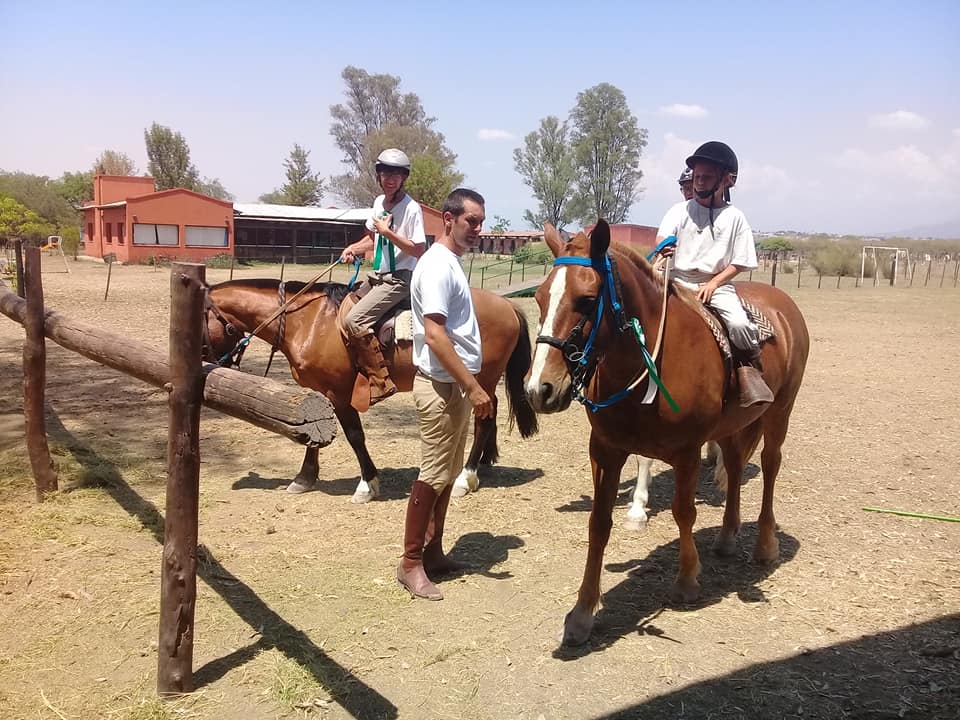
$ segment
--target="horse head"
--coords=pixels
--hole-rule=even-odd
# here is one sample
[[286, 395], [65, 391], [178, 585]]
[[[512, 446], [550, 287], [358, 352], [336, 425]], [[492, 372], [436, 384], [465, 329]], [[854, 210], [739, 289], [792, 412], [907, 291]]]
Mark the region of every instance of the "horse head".
[[231, 357], [238, 344], [244, 337], [247, 330], [233, 315], [219, 307], [214, 297], [215, 287], [206, 286], [204, 296], [204, 306], [205, 312], [203, 334], [203, 360], [227, 366], [239, 364], [239, 357]]
[[603, 343], [606, 330], [603, 326], [603, 298], [608, 248], [610, 244], [610, 229], [605, 220], [599, 220], [589, 237], [582, 232], [566, 241], [550, 223], [545, 225], [544, 237], [555, 258], [554, 269], [538, 289], [535, 296], [540, 312], [540, 321], [533, 364], [526, 380], [526, 392], [532, 406], [539, 412], [551, 413], [565, 410], [570, 404], [579, 385], [588, 380], [594, 366], [589, 355], [594, 342]]

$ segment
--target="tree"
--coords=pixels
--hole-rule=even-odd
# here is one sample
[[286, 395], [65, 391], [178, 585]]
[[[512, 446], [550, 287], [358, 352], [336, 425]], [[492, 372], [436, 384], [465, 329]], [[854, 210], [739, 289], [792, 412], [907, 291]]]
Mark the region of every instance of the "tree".
[[[406, 186], [413, 196], [430, 206], [440, 202], [464, 177], [454, 169], [456, 157], [445, 145], [444, 136], [432, 128], [436, 119], [427, 116], [416, 93], [400, 93], [400, 77], [383, 74], [371, 75], [362, 69], [348, 65], [340, 74], [346, 85], [347, 103], [330, 106], [333, 121], [330, 131], [337, 146], [344, 154], [343, 164], [347, 166], [347, 172], [331, 179], [331, 187], [335, 194], [347, 202], [359, 206], [369, 206], [380, 192], [375, 175], [375, 158], [387, 147], [399, 147], [411, 158], [411, 175]], [[432, 195], [428, 198], [413, 191], [425, 187]], [[431, 163], [416, 163], [425, 154], [435, 161]], [[421, 171], [425, 173], [424, 178], [417, 177]]]
[[511, 222], [510, 220], [499, 215], [494, 215], [494, 223], [490, 230], [492, 234], [504, 235], [509, 230]]
[[639, 128], [636, 119], [630, 111], [623, 92], [608, 83], [601, 83], [578, 94], [576, 105], [571, 112], [573, 160], [578, 179], [571, 212], [585, 225], [602, 217], [612, 224], [626, 220], [630, 207], [638, 194], [638, 184], [643, 174], [638, 165], [642, 149], [647, 143], [647, 130]]
[[313, 172], [309, 163], [309, 152], [298, 144], [295, 144], [284, 164], [287, 181], [280, 189], [260, 196], [260, 201], [275, 204], [298, 206], [319, 206], [323, 195], [323, 181], [318, 174]]
[[47, 177], [20, 172], [6, 173], [0, 171], [0, 193], [9, 196], [58, 228], [77, 221], [76, 211], [62, 194], [60, 183]]
[[80, 171], [76, 172], [65, 172], [57, 182], [56, 192], [74, 209], [78, 213], [86, 202], [93, 200], [93, 171]]
[[427, 154], [422, 154], [414, 157], [411, 161], [411, 173], [405, 185], [407, 192], [421, 203], [437, 209], [441, 208], [448, 194], [463, 181], [463, 175], [446, 168], [441, 161], [435, 155]]
[[0, 238], [6, 239], [15, 238], [31, 239], [36, 240], [54, 234], [54, 227], [36, 213], [9, 195], [0, 194]]
[[123, 176], [136, 176], [139, 172], [135, 163], [129, 156], [122, 152], [107, 149], [102, 152], [94, 162], [92, 169], [94, 174], [101, 174]]
[[195, 191], [211, 197], [223, 200], [230, 201], [234, 201], [234, 196], [226, 190], [221, 181], [217, 178], [209, 178], [205, 177], [198, 181], [194, 189]]
[[515, 149], [513, 154], [516, 171], [520, 174], [525, 184], [530, 187], [538, 204], [537, 212], [524, 211], [524, 219], [534, 227], [542, 228], [545, 222], [549, 222], [559, 229], [572, 220], [568, 205], [574, 184], [575, 175], [572, 151], [568, 141], [568, 125], [554, 116], [548, 116], [541, 121], [539, 130], [529, 133], [524, 139], [524, 147]]
[[155, 179], [157, 190], [165, 190], [179, 187], [194, 190], [199, 182], [199, 173], [190, 161], [190, 152], [186, 141], [182, 134], [155, 122], [144, 133], [148, 163], [148, 172]]

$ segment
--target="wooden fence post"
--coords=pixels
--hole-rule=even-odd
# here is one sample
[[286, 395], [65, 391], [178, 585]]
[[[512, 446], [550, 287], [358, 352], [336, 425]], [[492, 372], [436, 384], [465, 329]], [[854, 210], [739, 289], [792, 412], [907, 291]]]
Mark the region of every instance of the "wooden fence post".
[[17, 293], [21, 298], [25, 298], [24, 265], [23, 258], [22, 239], [14, 239], [15, 265], [16, 271]]
[[953, 282], [953, 287], [956, 288], [958, 283], [958, 276], [960, 276], [960, 259], [959, 257], [955, 263], [955, 268]]
[[801, 277], [803, 261], [803, 257], [801, 255], [798, 260], [797, 269], [797, 288], [799, 289], [801, 286]]
[[39, 248], [28, 245], [25, 252], [27, 262], [24, 268], [24, 281], [26, 297], [25, 338], [23, 349], [24, 412], [27, 450], [34, 476], [37, 500], [42, 501], [46, 495], [58, 490], [58, 480], [51, 457], [47, 440], [44, 412], [45, 386], [45, 366], [44, 305], [41, 278], [41, 258]]
[[837, 280], [837, 284], [836, 288], [839, 289], [840, 287], [841, 280], [842, 276], [842, 274], [838, 273]]
[[819, 271], [818, 272], [818, 289], [820, 289], [822, 284], [822, 279], [823, 275], [822, 274], [822, 270], [821, 270]]
[[104, 297], [104, 302], [106, 302], [108, 295], [109, 290], [112, 271], [112, 266], [114, 261], [115, 255], [111, 253], [104, 256], [104, 261], [106, 261], [108, 265], [108, 274], [106, 282], [105, 292]]
[[230, 271], [229, 276], [229, 280], [233, 280], [234, 267], [235, 263], [235, 256], [231, 255]]
[[947, 264], [944, 260], [941, 276], [939, 287], [942, 288], [943, 286], [945, 275], [946, 268]]
[[470, 255], [470, 259], [468, 271], [467, 276], [468, 274], [468, 284], [469, 286], [472, 276], [472, 270], [476, 253], [474, 250]]
[[778, 254], [774, 254], [771, 265], [772, 265], [771, 276], [771, 286], [776, 287], [777, 265], [778, 267]]
[[932, 260], [931, 260], [929, 261], [928, 262], [928, 266], [926, 275], [924, 283], [924, 287], [926, 287], [927, 286], [931, 275], [932, 267]]
[[158, 694], [185, 693], [194, 690], [192, 669], [196, 588], [199, 482], [199, 425], [202, 391], [201, 356], [202, 349], [201, 328], [203, 313], [202, 283], [205, 279], [205, 265], [174, 262], [171, 274], [171, 310], [169, 335], [170, 363], [168, 454], [168, 469], [163, 556], [162, 560], [157, 683]]

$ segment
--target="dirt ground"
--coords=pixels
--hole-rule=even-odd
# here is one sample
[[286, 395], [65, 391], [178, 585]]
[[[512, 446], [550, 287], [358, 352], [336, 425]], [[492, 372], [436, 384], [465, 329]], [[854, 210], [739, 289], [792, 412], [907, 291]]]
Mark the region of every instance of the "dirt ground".
[[[442, 583], [443, 602], [412, 601], [394, 580], [406, 500], [419, 458], [414, 411], [407, 394], [372, 409], [365, 420], [370, 451], [381, 469], [384, 499], [361, 507], [349, 502], [359, 471], [343, 437], [321, 451], [321, 484], [317, 491], [295, 497], [283, 491], [303, 456], [300, 447], [242, 422], [205, 410], [201, 426], [200, 558], [194, 664], [198, 691], [166, 704], [155, 700], [156, 650], [166, 457], [166, 407], [164, 393], [48, 343], [48, 428], [63, 490], [41, 505], [36, 504], [22, 435], [21, 326], [0, 318], [0, 718], [441, 718], [543, 720], [583, 718], [957, 718], [960, 705], [960, 524], [864, 511], [867, 506], [960, 516], [960, 417], [956, 411], [960, 344], [960, 288], [791, 288], [812, 330], [811, 357], [787, 441], [776, 501], [782, 559], [774, 568], [749, 563], [760, 493], [756, 464], [746, 469], [739, 557], [719, 560], [708, 549], [721, 521], [722, 501], [703, 474], [698, 500], [697, 540], [703, 564], [702, 599], [696, 606], [670, 607], [666, 597], [678, 564], [676, 528], [670, 513], [671, 473], [657, 464], [650, 524], [641, 534], [622, 529], [632, 464], [625, 470], [602, 580], [605, 595], [590, 644], [575, 650], [558, 647], [562, 619], [573, 605], [585, 559], [591, 489], [584, 410], [543, 417], [540, 436], [524, 442], [501, 421], [501, 465], [482, 471], [480, 493], [453, 502], [447, 522], [448, 546], [468, 570]], [[170, 274], [144, 267], [114, 267], [108, 301], [103, 299], [107, 268], [73, 261], [69, 276], [51, 262], [43, 277], [48, 305], [73, 317], [134, 337], [166, 353]], [[268, 349], [258, 342], [245, 360], [246, 371], [263, 371]], [[309, 268], [287, 268], [287, 278], [309, 279]], [[270, 377], [292, 383], [282, 360]], [[209, 270], [210, 281], [226, 279], [226, 270]], [[251, 277], [272, 274], [262, 268], [238, 272]], [[521, 302], [535, 325], [535, 304]]]

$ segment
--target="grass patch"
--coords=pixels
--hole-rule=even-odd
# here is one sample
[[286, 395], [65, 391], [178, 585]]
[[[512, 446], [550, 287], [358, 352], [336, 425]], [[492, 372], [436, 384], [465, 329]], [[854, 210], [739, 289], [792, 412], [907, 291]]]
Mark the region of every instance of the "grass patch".
[[323, 710], [331, 704], [331, 695], [316, 679], [312, 673], [297, 662], [285, 657], [279, 657], [275, 663], [268, 691], [271, 698], [283, 708], [306, 715], [313, 711]]

